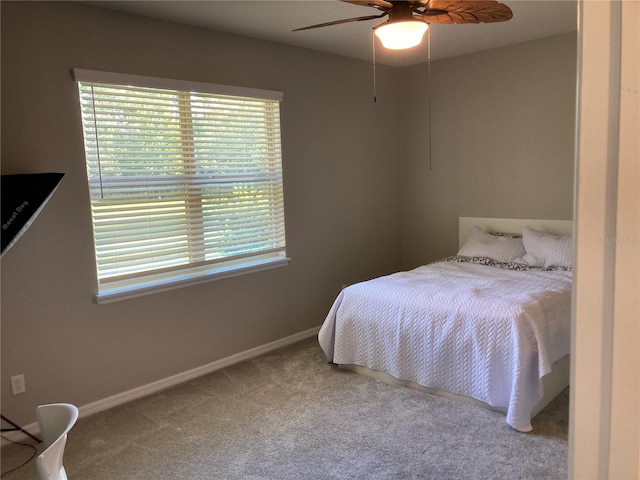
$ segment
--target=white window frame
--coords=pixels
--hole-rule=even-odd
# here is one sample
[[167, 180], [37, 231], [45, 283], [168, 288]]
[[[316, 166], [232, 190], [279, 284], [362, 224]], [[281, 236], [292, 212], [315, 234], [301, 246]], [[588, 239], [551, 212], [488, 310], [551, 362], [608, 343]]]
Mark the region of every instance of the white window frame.
[[[266, 90], [116, 73], [74, 68], [73, 74], [81, 94], [81, 84], [86, 88], [88, 84], [157, 89], [166, 90], [188, 97], [192, 94], [210, 94], [228, 99], [264, 100], [274, 112], [273, 130], [277, 130], [269, 141], [269, 156], [270, 176], [271, 188], [276, 188], [277, 196], [267, 215], [278, 219], [272, 221], [280, 233], [274, 233], [273, 245], [256, 247], [255, 251], [233, 253], [228, 257], [204, 259], [204, 254], [196, 259], [189, 250], [190, 261], [179, 266], [155, 269], [151, 266], [148, 271], [139, 270], [130, 274], [105, 274], [105, 268], [100, 269], [99, 249], [104, 247], [96, 226], [97, 212], [101, 204], [106, 203], [101, 199], [103, 186], [109, 181], [100, 175], [99, 181], [91, 169], [100, 163], [99, 122], [94, 118], [94, 125], [88, 126], [90, 115], [83, 111], [83, 123], [87, 169], [92, 206], [92, 213], [98, 282], [97, 303], [102, 304], [125, 299], [252, 272], [284, 266], [290, 261], [286, 254], [282, 168], [280, 137], [279, 105], [283, 98], [282, 92]], [[200, 221], [197, 215], [188, 214], [189, 231]], [[184, 150], [181, 155], [187, 158], [185, 165], [194, 158], [193, 152]], [[90, 148], [87, 134], [95, 137], [95, 146], [91, 138], [91, 145], [96, 148]], [[184, 166], [183, 174], [188, 178], [188, 167]], [[194, 144], [190, 137], [186, 143]], [[251, 174], [246, 174], [250, 183]], [[234, 168], [230, 162], [230, 172]], [[273, 109], [274, 101], [278, 106]], [[206, 173], [213, 178], [214, 174]]]

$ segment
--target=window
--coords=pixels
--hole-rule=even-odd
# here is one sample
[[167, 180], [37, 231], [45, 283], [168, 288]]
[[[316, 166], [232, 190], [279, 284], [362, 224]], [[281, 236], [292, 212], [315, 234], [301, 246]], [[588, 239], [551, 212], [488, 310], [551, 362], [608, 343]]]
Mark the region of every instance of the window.
[[96, 299], [101, 303], [245, 272], [285, 265], [289, 261], [286, 257], [279, 109], [282, 93], [74, 69], [74, 75], [78, 83], [91, 204], [99, 291]]

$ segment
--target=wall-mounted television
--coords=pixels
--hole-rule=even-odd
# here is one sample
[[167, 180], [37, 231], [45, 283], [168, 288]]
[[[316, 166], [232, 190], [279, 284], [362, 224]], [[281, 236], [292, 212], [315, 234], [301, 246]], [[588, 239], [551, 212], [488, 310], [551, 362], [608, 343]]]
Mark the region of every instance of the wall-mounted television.
[[64, 175], [63, 173], [40, 173], [36, 174], [22, 174], [0, 175], [0, 194], [1, 224], [0, 234], [1, 256], [12, 247], [30, 226], [55, 191]]

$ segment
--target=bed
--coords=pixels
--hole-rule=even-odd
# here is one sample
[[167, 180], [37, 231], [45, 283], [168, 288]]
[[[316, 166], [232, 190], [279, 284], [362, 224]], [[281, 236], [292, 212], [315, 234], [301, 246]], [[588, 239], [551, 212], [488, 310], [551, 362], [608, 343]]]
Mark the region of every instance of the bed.
[[571, 301], [572, 222], [555, 220], [500, 219], [461, 217], [459, 221], [460, 248], [457, 255], [405, 272], [400, 272], [348, 286], [336, 298], [318, 335], [320, 345], [329, 361], [341, 367], [442, 395], [463, 399], [505, 413], [507, 424], [521, 432], [532, 431], [531, 419], [569, 384], [569, 364]]

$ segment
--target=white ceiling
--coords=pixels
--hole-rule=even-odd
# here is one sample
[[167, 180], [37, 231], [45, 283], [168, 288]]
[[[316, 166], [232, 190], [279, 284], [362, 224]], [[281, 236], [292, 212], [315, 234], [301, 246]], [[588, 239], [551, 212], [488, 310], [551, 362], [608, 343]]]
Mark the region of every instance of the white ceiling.
[[[368, 61], [372, 61], [372, 28], [386, 19], [380, 19], [343, 24], [293, 33], [293, 29], [340, 19], [382, 13], [370, 7], [353, 5], [334, 0], [300, 0], [278, 1], [271, 0], [149, 1], [118, 1], [90, 1], [85, 3], [165, 20], [336, 54]], [[431, 26], [431, 58], [435, 60], [577, 30], [577, 0], [502, 0], [513, 10], [513, 18], [506, 22], [490, 24], [446, 25], [440, 24]], [[424, 45], [405, 51], [387, 51], [377, 46], [376, 62], [396, 66], [405, 66], [425, 62], [427, 53]]]

